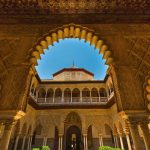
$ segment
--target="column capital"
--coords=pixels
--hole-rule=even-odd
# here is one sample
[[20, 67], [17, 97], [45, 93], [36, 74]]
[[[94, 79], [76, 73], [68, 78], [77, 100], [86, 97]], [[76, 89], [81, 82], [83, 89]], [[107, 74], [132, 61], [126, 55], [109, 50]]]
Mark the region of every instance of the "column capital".
[[4, 123], [8, 121], [6, 120], [12, 120], [13, 122], [18, 120], [24, 116], [25, 116], [25, 112], [18, 110], [1, 110], [0, 113], [0, 122]]
[[123, 111], [119, 113], [120, 116], [130, 124], [128, 125], [135, 125], [143, 123], [148, 123], [149, 121], [148, 116], [149, 118], [149, 113], [148, 113], [144, 111]]
[[125, 135], [129, 135], [130, 133], [130, 131], [128, 130], [124, 130]]
[[11, 130], [12, 128], [16, 123], [16, 121], [14, 120], [8, 119], [4, 121], [3, 125], [5, 126], [5, 130]]
[[98, 134], [101, 138], [102, 134], [102, 133], [98, 133]]
[[64, 135], [60, 133], [59, 136], [62, 137]]
[[84, 133], [83, 136], [87, 136], [87, 133]]

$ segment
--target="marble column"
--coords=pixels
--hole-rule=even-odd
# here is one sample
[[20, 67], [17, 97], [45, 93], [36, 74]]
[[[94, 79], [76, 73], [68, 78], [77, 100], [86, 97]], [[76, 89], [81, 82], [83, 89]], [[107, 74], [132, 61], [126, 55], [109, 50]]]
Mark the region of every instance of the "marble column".
[[87, 134], [83, 134], [84, 142], [84, 150], [88, 150], [88, 145], [87, 138]]
[[53, 103], [55, 103], [55, 91], [54, 89], [53, 98]]
[[60, 147], [61, 149], [60, 150], [64, 149], [63, 148], [63, 136], [61, 134], [60, 140], [60, 144], [61, 142]]
[[0, 150], [8, 150], [9, 143], [11, 135], [12, 129], [14, 125], [14, 122], [5, 122], [4, 125], [5, 126], [3, 134], [1, 141], [0, 148]]
[[150, 134], [148, 126], [148, 122], [143, 122], [139, 124], [141, 125], [140, 126], [143, 133], [144, 142], [145, 144], [146, 150], [150, 150]]
[[41, 145], [45, 146], [45, 135], [43, 138], [43, 144]]
[[116, 138], [116, 143], [117, 149], [119, 147], [118, 138], [117, 134], [115, 138]]
[[91, 91], [90, 92], [90, 100], [92, 103], [92, 98]]
[[43, 144], [41, 145], [45, 146], [45, 135], [43, 138]]
[[47, 92], [46, 90], [45, 99], [45, 104], [47, 101]]
[[47, 135], [45, 138], [45, 147], [47, 144]]
[[24, 134], [23, 139], [21, 149], [21, 150], [25, 150], [24, 149], [26, 138], [26, 136]]
[[87, 135], [86, 138], [86, 150], [88, 150], [88, 146]]
[[117, 145], [117, 138], [116, 140], [117, 136], [118, 135], [113, 135], [115, 148], [119, 147]]
[[103, 141], [102, 134], [99, 134], [99, 146], [103, 146]]
[[142, 150], [143, 149], [141, 143], [141, 138], [139, 134], [138, 127], [136, 122], [129, 122], [129, 127], [131, 132], [131, 136], [133, 140], [134, 145], [136, 150]]
[[46, 146], [47, 144], [47, 136], [44, 136], [43, 141], [43, 145]]
[[119, 136], [121, 147], [122, 150], [124, 150], [124, 146], [122, 136], [122, 134], [119, 135]]
[[128, 150], [132, 150], [131, 144], [129, 136], [129, 133], [126, 132], [125, 134], [127, 142], [128, 148]]
[[80, 101], [82, 104], [82, 91], [80, 89]]
[[59, 141], [58, 150], [62, 150], [63, 148], [63, 135], [61, 134], [59, 134]]
[[29, 135], [28, 139], [27, 148], [27, 150], [31, 149], [30, 148], [31, 137]]
[[83, 138], [84, 150], [86, 150], [86, 149], [85, 142], [86, 144], [85, 140], [85, 136], [83, 134]]
[[19, 139], [20, 135], [17, 135], [15, 139], [15, 141], [14, 150], [17, 150], [18, 144]]
[[99, 134], [99, 147], [103, 146], [102, 145], [101, 142], [101, 138]]
[[31, 149], [32, 145], [32, 138], [33, 136], [31, 134], [30, 139], [29, 150]]
[[58, 148], [58, 150], [60, 150], [60, 135], [59, 137]]

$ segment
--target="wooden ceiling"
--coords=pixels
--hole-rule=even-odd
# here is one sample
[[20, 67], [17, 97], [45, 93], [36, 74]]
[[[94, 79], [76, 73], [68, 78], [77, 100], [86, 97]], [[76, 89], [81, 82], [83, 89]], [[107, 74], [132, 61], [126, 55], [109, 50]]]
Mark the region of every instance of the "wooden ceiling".
[[[150, 20], [150, 0], [95, 0], [1, 0], [0, 3], [0, 18], [3, 18], [7, 16], [12, 16], [16, 19], [17, 18], [22, 18], [22, 21], [33, 18], [32, 19], [40, 21], [41, 23], [45, 20], [52, 23], [56, 23], [60, 22], [65, 23], [69, 22], [80, 23], [96, 23], [100, 22], [104, 23], [127, 22], [149, 22]], [[4, 21], [5, 19], [4, 20], [0, 19], [0, 23]], [[9, 19], [8, 17], [7, 20]]]

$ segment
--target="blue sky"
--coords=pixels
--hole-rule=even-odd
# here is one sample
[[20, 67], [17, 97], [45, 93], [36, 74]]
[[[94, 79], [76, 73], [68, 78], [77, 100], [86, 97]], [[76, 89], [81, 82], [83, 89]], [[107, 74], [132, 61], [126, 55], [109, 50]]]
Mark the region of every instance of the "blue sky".
[[106, 72], [108, 66], [104, 64], [106, 60], [102, 60], [102, 55], [99, 54], [97, 49], [94, 49], [94, 46], [90, 46], [90, 43], [88, 42], [84, 42], [84, 40], [65, 38], [67, 39], [61, 40], [59, 40], [59, 43], [55, 42], [53, 46], [49, 46], [48, 50], [45, 50], [45, 54], [42, 54], [41, 56], [41, 60], [38, 60], [38, 65], [36, 68], [37, 71], [41, 79], [50, 79], [52, 78], [52, 74], [64, 68], [68, 68], [72, 66], [74, 60], [75, 66], [76, 66], [79, 68], [84, 68], [93, 73], [94, 73], [94, 79], [99, 80], [101, 80], [105, 78]]

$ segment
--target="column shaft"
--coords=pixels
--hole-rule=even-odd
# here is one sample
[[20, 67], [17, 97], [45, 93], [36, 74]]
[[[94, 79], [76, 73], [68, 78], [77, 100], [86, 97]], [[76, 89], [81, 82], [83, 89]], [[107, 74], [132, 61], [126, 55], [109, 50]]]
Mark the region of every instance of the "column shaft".
[[141, 140], [140, 142], [141, 136], [140, 138], [139, 132], [137, 126], [137, 124], [134, 123], [130, 124], [129, 128], [130, 127], [131, 134], [135, 148], [137, 150], [142, 150]]
[[47, 144], [47, 135], [45, 138], [45, 147]]
[[91, 90], [90, 93], [90, 101], [92, 102]]
[[115, 138], [116, 142], [116, 147], [119, 148], [118, 136], [117, 134]]
[[59, 138], [58, 150], [61, 150], [60, 145], [60, 135]]
[[145, 123], [144, 125], [144, 123], [140, 125], [141, 129], [143, 133], [144, 142], [145, 144], [146, 150], [150, 150], [150, 135], [149, 131], [148, 124]]
[[126, 138], [128, 147], [128, 150], [132, 150], [130, 141], [129, 134], [126, 134]]
[[17, 150], [18, 143], [19, 139], [19, 135], [18, 135], [15, 140], [14, 150]]
[[99, 146], [101, 147], [102, 146], [101, 141], [101, 137], [99, 135]]
[[117, 147], [116, 136], [114, 136], [114, 143], [116, 149]]
[[47, 101], [47, 93], [46, 91], [45, 100], [45, 104]]
[[29, 136], [27, 146], [27, 150], [29, 150], [30, 146], [30, 140], [31, 140]]
[[8, 123], [6, 124], [5, 125], [5, 126], [3, 134], [1, 141], [0, 149], [3, 150], [8, 150], [8, 147], [9, 143], [12, 130], [13, 126], [13, 123]]
[[45, 146], [45, 135], [43, 138], [43, 146]]
[[121, 149], [124, 150], [124, 146], [121, 134], [119, 137], [120, 139]]
[[61, 147], [60, 145], [61, 149], [62, 150], [62, 136], [60, 137], [61, 141]]
[[80, 89], [80, 101], [82, 104], [82, 91]]
[[32, 146], [32, 135], [30, 138], [30, 142], [29, 149], [30, 150]]
[[84, 135], [83, 140], [84, 138], [84, 150], [86, 150], [86, 137]]
[[53, 103], [55, 103], [55, 91], [54, 89], [53, 98]]
[[25, 135], [23, 138], [23, 140], [21, 150], [24, 150], [25, 143], [26, 137]]
[[87, 136], [85, 136], [85, 144], [86, 150], [88, 150], [88, 145]]
[[102, 146], [103, 146], [103, 140], [102, 135], [99, 135], [99, 145]]
[[101, 144], [103, 147], [103, 137], [101, 135]]

